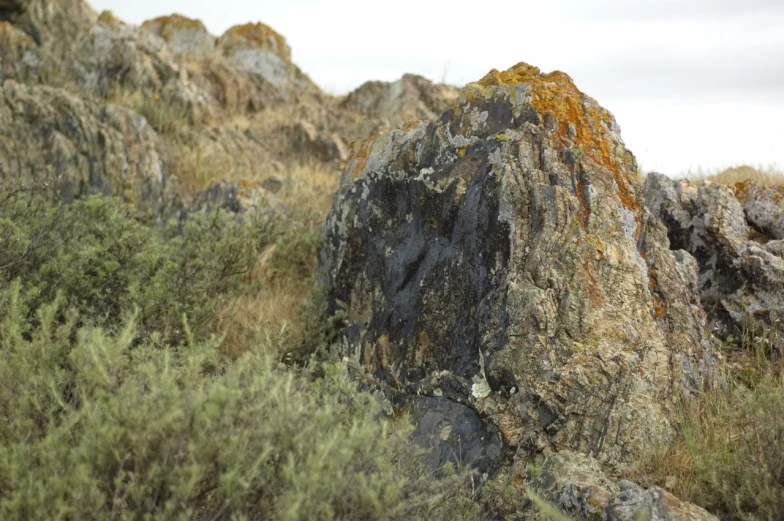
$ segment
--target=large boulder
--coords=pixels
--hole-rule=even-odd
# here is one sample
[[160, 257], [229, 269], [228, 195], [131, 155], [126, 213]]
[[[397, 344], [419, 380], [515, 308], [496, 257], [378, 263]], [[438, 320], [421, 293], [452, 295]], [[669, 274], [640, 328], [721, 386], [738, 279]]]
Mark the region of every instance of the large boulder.
[[[325, 225], [325, 243], [320, 255], [320, 279], [325, 289], [338, 340], [333, 348], [393, 387], [413, 395], [447, 396], [474, 409], [510, 450], [570, 449], [596, 455], [600, 461], [620, 467], [671, 437], [671, 411], [676, 397], [702, 383], [714, 358], [704, 334], [704, 315], [693, 292], [695, 261], [687, 252], [670, 252], [665, 227], [645, 209], [633, 155], [625, 148], [613, 116], [577, 89], [570, 78], [559, 71], [544, 75], [536, 68], [522, 63], [504, 72], [495, 71], [465, 87], [451, 109], [435, 122], [413, 121], [395, 130], [383, 131], [355, 145]], [[450, 392], [431, 382], [449, 382]]]
[[784, 270], [784, 189], [758, 186], [751, 181], [729, 186], [707, 182], [696, 184], [683, 180], [673, 180], [663, 175], [651, 173], [645, 182], [645, 195], [648, 208], [666, 224], [671, 245], [690, 251], [699, 263], [699, 291], [703, 305], [709, 317], [711, 329], [722, 338], [741, 338], [741, 333], [749, 333], [774, 343], [773, 347], [781, 352], [784, 348]]
[[126, 108], [82, 99], [61, 89], [39, 86], [28, 86], [7, 80], [0, 91], [0, 125], [4, 130], [0, 145], [0, 179], [11, 176], [32, 179], [39, 178], [42, 173], [50, 172], [57, 181], [59, 192], [64, 201], [93, 193], [119, 196], [129, 201], [137, 202], [158, 217], [177, 205], [177, 198], [164, 173], [164, 165], [160, 154], [161, 144], [157, 135], [142, 116]]

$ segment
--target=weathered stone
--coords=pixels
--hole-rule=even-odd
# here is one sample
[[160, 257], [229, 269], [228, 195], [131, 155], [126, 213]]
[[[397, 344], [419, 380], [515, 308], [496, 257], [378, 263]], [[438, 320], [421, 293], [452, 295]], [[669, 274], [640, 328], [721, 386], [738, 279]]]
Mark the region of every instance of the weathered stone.
[[398, 125], [412, 119], [434, 120], [449, 109], [458, 97], [459, 89], [452, 86], [434, 83], [421, 76], [406, 74], [399, 80], [392, 82], [371, 81], [367, 82], [346, 96], [341, 105], [344, 109], [353, 110], [370, 117], [385, 120], [388, 125]]
[[231, 28], [218, 39], [217, 44], [220, 51], [230, 64], [238, 70], [250, 73], [261, 78], [275, 88], [285, 100], [295, 99], [298, 89], [305, 93], [315, 87], [307, 76], [300, 71], [291, 61], [291, 50], [283, 37], [269, 27], [261, 23], [236, 26]]
[[3, 138], [0, 142], [0, 178], [11, 176], [34, 178], [42, 172], [50, 171], [58, 179], [61, 195], [66, 200], [92, 193], [120, 196], [148, 208], [156, 215], [160, 215], [177, 203], [177, 199], [167, 181], [159, 151], [161, 146], [157, 135], [143, 117], [126, 108], [83, 100], [60, 89], [38, 86], [26, 86], [10, 80], [3, 85], [0, 95], [0, 126], [4, 129]]
[[784, 186], [772, 187], [757, 186], [752, 181], [748, 180], [744, 182], [736, 184], [733, 188], [738, 199], [742, 204], [748, 223], [762, 233], [769, 239], [778, 240], [784, 239]]
[[777, 343], [774, 347], [780, 350], [784, 349], [784, 340], [780, 334], [784, 317], [784, 264], [779, 239], [784, 231], [784, 205], [781, 198], [782, 189], [757, 187], [751, 180], [732, 186], [727, 186], [706, 182], [697, 185], [684, 181], [674, 181], [660, 174], [650, 174], [645, 185], [646, 201], [650, 209], [666, 224], [672, 245], [689, 251], [697, 260], [699, 267], [699, 295], [710, 320], [710, 328], [722, 338], [739, 338], [744, 329], [762, 337], [772, 337]]
[[502, 442], [498, 432], [484, 422], [472, 408], [444, 397], [413, 397], [411, 419], [417, 425], [412, 437], [415, 443], [429, 450], [423, 458], [422, 464], [431, 472], [435, 472], [449, 463], [455, 464], [455, 468], [473, 467], [480, 475], [486, 475], [495, 469], [502, 456]]
[[97, 19], [98, 15], [84, 0], [4, 0], [0, 6], [0, 21], [8, 21], [31, 36], [35, 42], [45, 48], [48, 54], [61, 57], [70, 51], [69, 45], [88, 29]]
[[600, 460], [618, 465], [669, 439], [673, 398], [699, 384], [713, 358], [703, 333], [704, 316], [687, 286], [693, 282], [688, 258], [670, 253], [664, 227], [645, 210], [633, 156], [623, 145], [617, 124], [608, 112], [578, 90], [564, 73], [541, 74], [536, 68], [520, 64], [505, 72], [494, 72], [463, 89], [453, 108], [437, 122], [412, 122], [399, 129], [383, 132], [355, 145], [326, 224], [326, 241], [320, 257], [321, 279], [328, 291], [330, 313], [344, 318], [338, 330], [342, 350], [386, 382], [413, 390], [434, 372], [449, 372], [471, 391], [461, 398], [502, 433], [506, 447], [571, 449], [596, 454]]
[[[603, 514], [613, 495], [618, 492], [619, 487], [605, 475], [597, 461], [593, 458], [569, 451], [565, 451], [546, 458], [539, 475], [529, 484], [532, 490], [561, 511], [566, 513], [577, 521], [604, 521]], [[531, 506], [528, 510], [535, 510]]]
[[[543, 464], [538, 476], [523, 486], [528, 486], [541, 497], [576, 521], [718, 521], [717, 518], [698, 506], [681, 501], [665, 490], [655, 486], [646, 490], [624, 479], [617, 483], [607, 477], [595, 459], [581, 454], [566, 451], [548, 457]], [[531, 520], [543, 518], [530, 502], [523, 502], [525, 507], [522, 518]]]
[[249, 212], [272, 212], [283, 209], [282, 205], [270, 194], [261, 187], [257, 186], [251, 186], [246, 182], [230, 182], [222, 179], [220, 182], [215, 183], [196, 194], [193, 200], [187, 209], [187, 213], [221, 210], [236, 214], [243, 214]]
[[646, 490], [628, 481], [620, 481], [620, 492], [613, 496], [606, 507], [604, 519], [608, 521], [719, 521], [717, 517], [694, 504], [683, 502], [665, 490], [659, 487], [652, 487]]
[[157, 35], [168, 43], [173, 52], [184, 54], [204, 55], [215, 51], [216, 38], [209, 33], [203, 23], [199, 20], [190, 19], [177, 14], [160, 17], [144, 22], [141, 28]]
[[93, 26], [75, 43], [73, 52], [76, 65], [77, 83], [86, 89], [103, 96], [113, 95], [119, 91], [138, 92], [144, 97], [151, 99], [155, 93], [161, 92], [168, 82], [182, 77], [182, 70], [175, 62], [166, 43], [160, 38], [147, 31], [143, 31], [118, 19], [110, 12], [104, 11]]
[[0, 21], [0, 85], [7, 79], [12, 79], [23, 81], [30, 79], [38, 79], [40, 64], [40, 58], [34, 41], [30, 36], [6, 21]]

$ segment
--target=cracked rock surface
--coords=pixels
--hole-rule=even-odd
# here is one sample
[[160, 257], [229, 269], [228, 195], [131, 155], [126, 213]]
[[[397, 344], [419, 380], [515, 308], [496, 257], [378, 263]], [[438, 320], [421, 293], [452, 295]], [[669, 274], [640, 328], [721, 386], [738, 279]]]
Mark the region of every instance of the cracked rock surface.
[[470, 407], [503, 442], [502, 458], [517, 449], [568, 449], [595, 455], [600, 462], [619, 467], [672, 434], [670, 419], [674, 398], [700, 384], [709, 372], [714, 357], [704, 334], [705, 318], [696, 294], [696, 261], [687, 251], [670, 251], [666, 228], [645, 207], [634, 158], [624, 145], [613, 116], [581, 92], [563, 72], [543, 74], [536, 68], [522, 63], [504, 72], [494, 71], [463, 89], [453, 107], [437, 121], [414, 121], [355, 144], [325, 226], [325, 244], [320, 255], [320, 278], [328, 293], [329, 313], [337, 319], [338, 350], [387, 384], [412, 396], [443, 396]]

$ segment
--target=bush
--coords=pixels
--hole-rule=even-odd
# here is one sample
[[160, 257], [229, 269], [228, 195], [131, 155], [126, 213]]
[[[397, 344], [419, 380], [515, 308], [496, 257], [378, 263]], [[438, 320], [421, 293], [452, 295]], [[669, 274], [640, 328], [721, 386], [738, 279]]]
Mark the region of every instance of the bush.
[[215, 346], [200, 342], [179, 350], [162, 345], [154, 339], [139, 344], [133, 316], [116, 335], [94, 328], [75, 328], [75, 313], [63, 313], [61, 300], [40, 307], [36, 326], [26, 320], [20, 297], [21, 286], [17, 281], [0, 295], [0, 412], [5, 420], [0, 426], [0, 519], [230, 519], [240, 515], [255, 519], [375, 519], [400, 507], [407, 483], [395, 465], [405, 448], [404, 430], [393, 431], [375, 419], [377, 411], [371, 396], [359, 393], [338, 367], [328, 365], [325, 378], [316, 380], [278, 368], [263, 346], [228, 365], [215, 356]]
[[194, 519], [199, 520], [476, 519], [480, 514], [463, 473], [432, 482], [423, 471], [409, 439], [410, 427], [402, 420], [385, 419], [372, 395], [358, 391], [341, 366], [331, 363], [295, 370], [278, 363], [287, 334], [284, 328], [250, 330], [248, 348], [233, 361], [218, 355], [218, 338], [205, 339], [210, 318], [223, 303], [255, 287], [251, 270], [264, 250], [273, 272], [292, 280], [310, 280], [318, 239], [311, 228], [259, 216], [240, 220], [221, 213], [201, 214], [164, 228], [146, 225], [131, 207], [114, 199], [90, 198], [67, 205], [51, 204], [42, 192], [8, 184], [0, 188], [0, 418], [0, 520]]
[[182, 341], [182, 316], [187, 316], [197, 337], [227, 295], [240, 289], [243, 275], [252, 268], [261, 251], [278, 240], [281, 228], [274, 218], [258, 215], [242, 221], [221, 212], [192, 215], [188, 221], [158, 228], [144, 224], [132, 206], [115, 199], [96, 196], [67, 205], [51, 205], [42, 195], [23, 190], [0, 189], [0, 288], [18, 278], [23, 281], [23, 296], [33, 313], [42, 302], [51, 301], [57, 293], [62, 294], [64, 307], [76, 309], [81, 320], [109, 328], [119, 325], [123, 310], [138, 308], [137, 323], [142, 337], [153, 330], [172, 343]]

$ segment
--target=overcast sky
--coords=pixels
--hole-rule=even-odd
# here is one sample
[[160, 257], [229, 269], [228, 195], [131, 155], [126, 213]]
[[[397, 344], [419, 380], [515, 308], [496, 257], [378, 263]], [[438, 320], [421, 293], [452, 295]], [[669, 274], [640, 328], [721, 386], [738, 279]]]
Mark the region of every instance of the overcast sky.
[[546, 71], [560, 69], [574, 78], [579, 88], [613, 112], [621, 127], [624, 140], [646, 170], [656, 170], [673, 175], [742, 164], [784, 167], [784, 0], [556, 0], [531, 2], [524, 0], [463, 1], [403, 0], [376, 3], [365, 0], [293, 0], [279, 1], [225, 0], [92, 0], [96, 10], [110, 9], [127, 21], [138, 24], [147, 19], [174, 12], [202, 20], [216, 36], [234, 24], [263, 21], [285, 36], [293, 51], [293, 60], [327, 92], [344, 93], [370, 79], [395, 80], [407, 71], [458, 85], [480, 78], [492, 68], [504, 69], [522, 60]]

